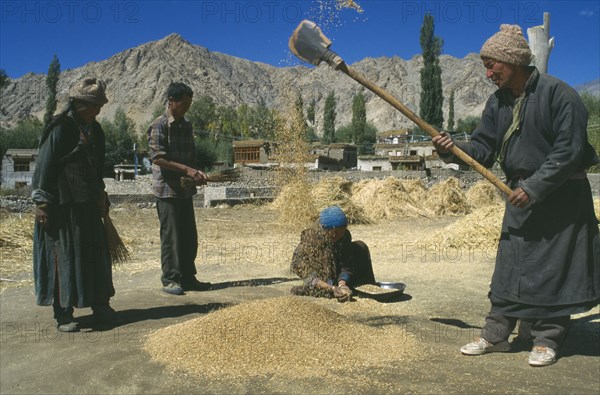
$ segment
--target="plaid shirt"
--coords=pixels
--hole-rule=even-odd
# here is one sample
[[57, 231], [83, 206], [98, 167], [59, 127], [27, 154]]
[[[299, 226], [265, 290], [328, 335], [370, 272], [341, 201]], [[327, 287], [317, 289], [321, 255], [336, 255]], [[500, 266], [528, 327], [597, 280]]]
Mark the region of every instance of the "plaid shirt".
[[[174, 119], [169, 110], [168, 110], [151, 124], [147, 132], [150, 160], [152, 161], [161, 158], [196, 168], [196, 164], [193, 131], [192, 125], [188, 120], [184, 118], [178, 121]], [[190, 198], [196, 194], [196, 187], [182, 187], [180, 183], [180, 177], [185, 174], [178, 172], [163, 168], [153, 163], [152, 167], [153, 179], [153, 191], [156, 196], [160, 198]]]

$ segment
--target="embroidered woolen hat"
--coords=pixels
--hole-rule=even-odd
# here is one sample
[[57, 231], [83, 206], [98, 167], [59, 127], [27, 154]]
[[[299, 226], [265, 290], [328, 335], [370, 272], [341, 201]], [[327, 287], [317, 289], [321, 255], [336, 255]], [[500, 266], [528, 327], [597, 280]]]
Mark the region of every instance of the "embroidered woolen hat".
[[323, 229], [332, 229], [347, 226], [348, 222], [347, 218], [345, 214], [339, 206], [330, 206], [320, 211], [319, 222]]
[[480, 51], [481, 58], [491, 58], [505, 63], [522, 66], [526, 66], [531, 63], [532, 53], [519, 25], [501, 24], [500, 31], [496, 33], [484, 43]]
[[108, 99], [106, 98], [105, 91], [106, 85], [104, 81], [93, 78], [86, 78], [79, 82], [71, 88], [69, 95], [71, 98], [91, 103], [100, 104], [104, 104], [108, 102]]

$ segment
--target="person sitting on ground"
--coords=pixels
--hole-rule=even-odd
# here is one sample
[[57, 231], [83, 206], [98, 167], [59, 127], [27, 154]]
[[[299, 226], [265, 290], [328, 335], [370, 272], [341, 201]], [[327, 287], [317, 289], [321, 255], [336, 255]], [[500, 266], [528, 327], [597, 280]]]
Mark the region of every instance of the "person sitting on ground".
[[291, 288], [291, 294], [318, 297], [335, 297], [338, 301], [343, 302], [350, 300], [352, 295], [351, 287], [355, 287], [363, 284], [374, 284], [375, 282], [369, 249], [363, 241], [352, 241], [351, 233], [347, 228], [348, 222], [347, 217], [339, 206], [331, 206], [321, 210], [318, 222], [313, 226], [305, 230], [301, 234], [300, 242], [294, 252], [291, 265], [291, 271], [303, 279], [305, 284]]

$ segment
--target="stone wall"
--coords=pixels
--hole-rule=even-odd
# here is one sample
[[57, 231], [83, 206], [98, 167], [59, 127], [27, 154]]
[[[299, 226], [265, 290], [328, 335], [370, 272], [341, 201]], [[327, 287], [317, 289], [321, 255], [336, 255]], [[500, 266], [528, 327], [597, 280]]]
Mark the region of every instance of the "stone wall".
[[[244, 168], [240, 180], [235, 182], [212, 184], [198, 189], [198, 194], [193, 198], [195, 207], [206, 207], [222, 203], [231, 204], [270, 200], [274, 198], [277, 190], [276, 185], [276, 170], [255, 170]], [[379, 171], [309, 172], [308, 176], [311, 181], [315, 182], [328, 177], [341, 177], [353, 182], [357, 182], [366, 179], [384, 179], [391, 176], [403, 179], [420, 179], [428, 188], [437, 183], [452, 177], [459, 179], [462, 187], [466, 189], [484, 179], [479, 173], [472, 171], [461, 171], [437, 169], [432, 169], [429, 175], [424, 171]], [[117, 181], [110, 179], [105, 179], [106, 189], [113, 205], [132, 204], [138, 207], [154, 207], [156, 199], [151, 190], [152, 180], [151, 175], [139, 176], [137, 180]], [[0, 208], [17, 212], [30, 211], [34, 205], [29, 197], [30, 188], [23, 188], [23, 192], [17, 196], [6, 196], [0, 197]], [[595, 200], [600, 198], [600, 174], [587, 174]], [[502, 172], [495, 172], [496, 176], [503, 180]]]

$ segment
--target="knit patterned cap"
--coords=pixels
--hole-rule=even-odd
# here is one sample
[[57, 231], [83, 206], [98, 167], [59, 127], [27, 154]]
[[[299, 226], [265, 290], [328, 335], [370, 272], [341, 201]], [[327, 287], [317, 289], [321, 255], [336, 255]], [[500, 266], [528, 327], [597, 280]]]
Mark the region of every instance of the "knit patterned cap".
[[319, 222], [323, 229], [332, 229], [347, 226], [348, 222], [347, 218], [345, 214], [339, 206], [331, 206], [324, 209], [320, 212]]
[[108, 102], [108, 99], [106, 98], [105, 91], [106, 84], [102, 80], [98, 80], [95, 78], [86, 78], [82, 81], [81, 81], [71, 88], [69, 96], [74, 99], [97, 104], [104, 104]]
[[517, 25], [502, 24], [499, 32], [496, 33], [484, 43], [480, 51], [481, 58], [490, 58], [504, 63], [522, 66], [527, 66], [531, 63], [532, 54], [526, 39], [523, 35], [521, 28]]

